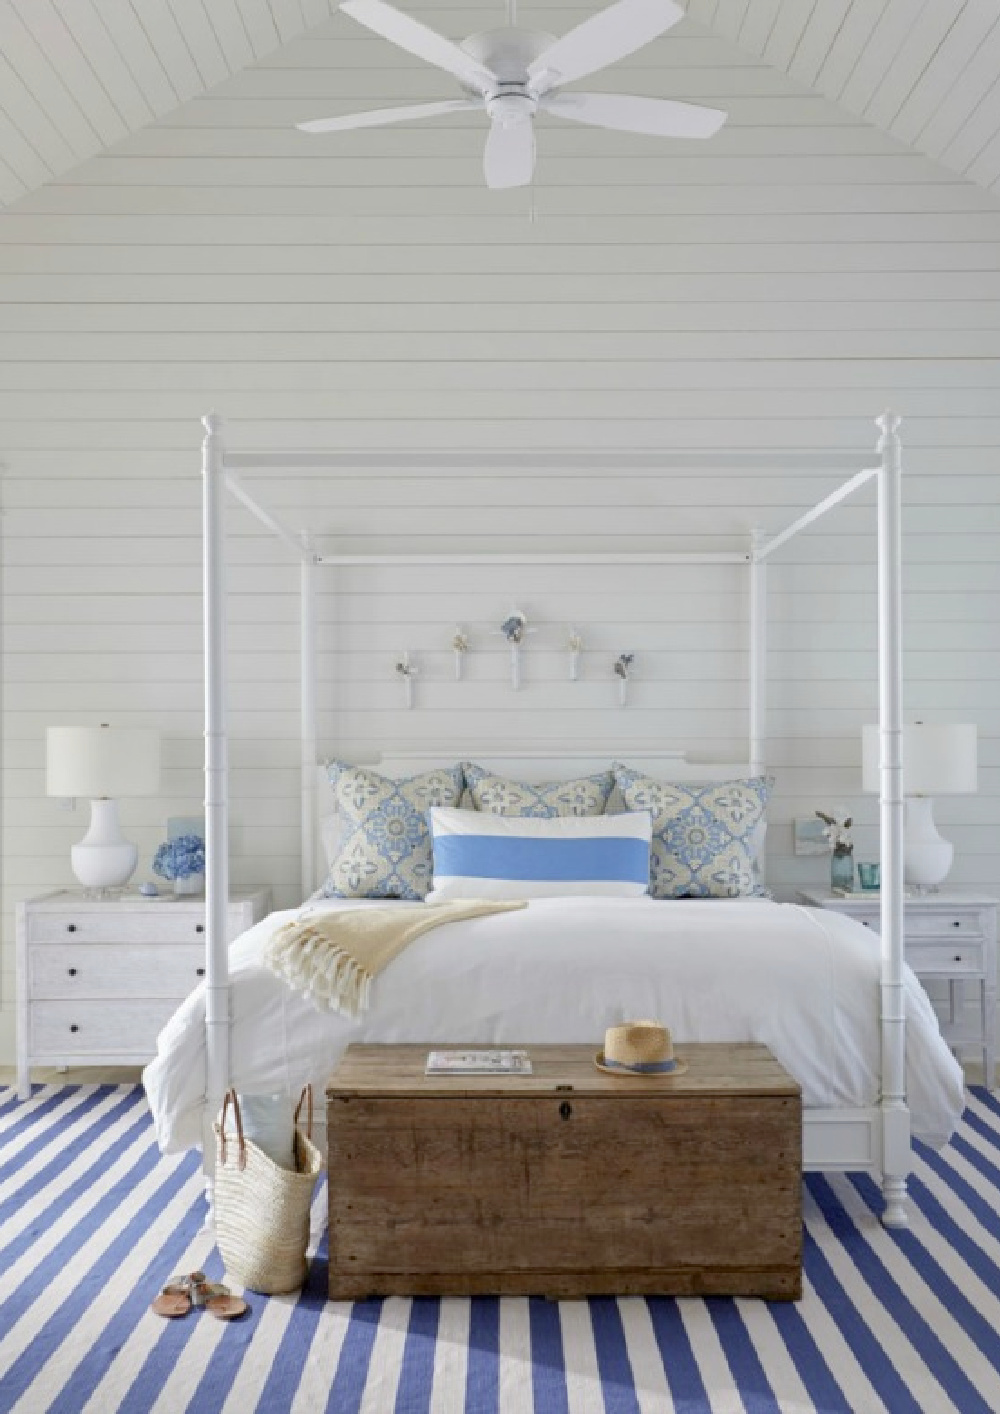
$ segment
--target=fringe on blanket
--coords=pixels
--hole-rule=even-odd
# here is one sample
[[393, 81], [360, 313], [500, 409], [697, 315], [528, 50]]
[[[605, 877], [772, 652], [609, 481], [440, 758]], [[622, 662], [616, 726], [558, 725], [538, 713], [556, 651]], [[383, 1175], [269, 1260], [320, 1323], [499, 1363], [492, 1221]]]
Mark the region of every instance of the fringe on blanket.
[[387, 908], [352, 909], [301, 916], [279, 927], [265, 947], [263, 963], [294, 990], [307, 996], [317, 1007], [357, 1019], [370, 1005], [372, 982], [397, 955], [425, 932], [449, 923], [527, 908], [524, 900], [450, 900], [437, 904], [394, 905]]
[[327, 936], [300, 922], [292, 922], [277, 930], [265, 949], [265, 960], [268, 966], [294, 990], [307, 996], [321, 1009], [334, 1011], [355, 1019], [369, 1008], [373, 976], [347, 949], [332, 942]]

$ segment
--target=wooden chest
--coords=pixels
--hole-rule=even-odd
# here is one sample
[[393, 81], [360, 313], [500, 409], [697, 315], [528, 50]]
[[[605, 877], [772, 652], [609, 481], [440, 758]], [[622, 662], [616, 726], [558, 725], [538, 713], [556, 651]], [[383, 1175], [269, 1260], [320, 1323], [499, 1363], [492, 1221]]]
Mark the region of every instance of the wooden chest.
[[763, 1046], [691, 1045], [678, 1049], [690, 1066], [683, 1075], [638, 1078], [607, 1075], [595, 1068], [590, 1046], [530, 1046], [533, 1076], [425, 1077], [426, 1046], [351, 1046], [328, 1086], [330, 1297], [340, 1300], [382, 1295], [543, 1294], [554, 1298], [599, 1294], [722, 1294], [794, 1299], [801, 1295], [801, 1090]]

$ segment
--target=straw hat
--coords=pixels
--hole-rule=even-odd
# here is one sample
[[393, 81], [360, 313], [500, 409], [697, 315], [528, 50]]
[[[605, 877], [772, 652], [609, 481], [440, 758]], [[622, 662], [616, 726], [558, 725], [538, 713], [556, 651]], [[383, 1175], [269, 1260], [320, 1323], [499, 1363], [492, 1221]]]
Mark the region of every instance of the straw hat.
[[595, 1056], [596, 1066], [609, 1073], [627, 1075], [662, 1075], [683, 1073], [688, 1068], [687, 1063], [675, 1057], [670, 1032], [665, 1026], [654, 1020], [639, 1020], [612, 1027], [606, 1031], [604, 1049]]

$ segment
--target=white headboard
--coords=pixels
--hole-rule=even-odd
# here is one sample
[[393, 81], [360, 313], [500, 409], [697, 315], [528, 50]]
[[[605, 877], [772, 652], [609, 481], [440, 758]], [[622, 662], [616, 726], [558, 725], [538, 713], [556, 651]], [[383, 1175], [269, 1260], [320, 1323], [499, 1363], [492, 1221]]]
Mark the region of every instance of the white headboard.
[[[562, 753], [551, 750], [500, 749], [471, 747], [458, 750], [430, 748], [389, 750], [368, 764], [384, 775], [401, 778], [452, 765], [457, 761], [471, 761], [501, 776], [533, 783], [593, 774], [607, 770], [614, 759], [625, 759], [630, 767], [656, 778], [683, 781], [720, 781], [745, 777], [751, 772], [747, 762], [691, 762], [683, 750], [659, 749], [626, 750], [619, 755], [601, 749], [579, 748]], [[325, 765], [321, 760], [317, 767], [315, 826], [314, 888], [319, 887], [327, 873], [327, 859], [324, 844], [324, 829], [329, 836], [331, 818], [335, 816], [336, 808]]]

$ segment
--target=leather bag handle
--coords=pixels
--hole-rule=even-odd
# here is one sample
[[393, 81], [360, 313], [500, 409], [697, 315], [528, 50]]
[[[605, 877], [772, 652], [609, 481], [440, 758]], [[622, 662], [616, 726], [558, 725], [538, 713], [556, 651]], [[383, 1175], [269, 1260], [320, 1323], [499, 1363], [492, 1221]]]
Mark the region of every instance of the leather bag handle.
[[294, 1113], [294, 1124], [298, 1126], [303, 1103], [305, 1101], [307, 1108], [307, 1121], [306, 1132], [307, 1138], [312, 1139], [313, 1119], [313, 1093], [311, 1084], [307, 1083], [303, 1088]]
[[241, 1113], [236, 1090], [231, 1088], [226, 1093], [220, 1119], [220, 1163], [225, 1168], [227, 1156], [226, 1117], [231, 1102], [237, 1131], [238, 1153], [238, 1167], [240, 1171], [244, 1171], [246, 1167], [246, 1145], [243, 1130]]

